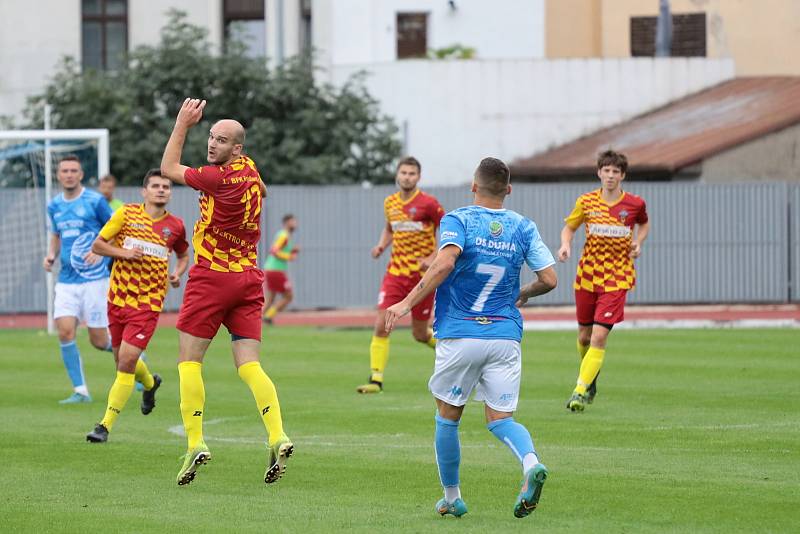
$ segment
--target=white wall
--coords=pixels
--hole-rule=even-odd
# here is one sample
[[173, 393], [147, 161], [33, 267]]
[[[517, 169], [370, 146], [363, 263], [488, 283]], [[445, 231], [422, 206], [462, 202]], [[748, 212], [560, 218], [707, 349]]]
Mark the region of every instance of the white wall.
[[30, 2], [15, 0], [0, 0], [0, 115], [17, 116], [25, 106], [26, 98], [42, 90], [62, 57], [68, 54], [79, 59], [81, 54], [80, 11], [81, 0], [55, 0], [39, 1], [34, 9]]
[[371, 73], [366, 82], [368, 89], [380, 102], [383, 111], [408, 126], [407, 152], [420, 159], [424, 170], [423, 181], [430, 185], [448, 185], [468, 182], [477, 163], [482, 157], [495, 156], [509, 162], [577, 138], [733, 77], [735, 69], [731, 59], [684, 58], [622, 58], [616, 59], [433, 61], [414, 60], [374, 65], [339, 66], [331, 69], [332, 82], [340, 85], [352, 74], [362, 69]]
[[129, 51], [141, 45], [154, 45], [159, 42], [162, 28], [165, 24], [167, 11], [174, 8], [187, 13], [187, 22], [206, 28], [209, 32], [209, 39], [214, 47], [219, 51], [222, 41], [222, 0], [128, 0], [128, 35]]
[[428, 48], [439, 48], [458, 43], [475, 49], [478, 58], [544, 58], [545, 35], [544, 30], [544, 0], [455, 0], [456, 9], [451, 9], [446, 0], [314, 0], [312, 6], [315, 46], [321, 50], [321, 63], [326, 67], [341, 65], [390, 62], [396, 60], [396, 13], [401, 12], [428, 12]]

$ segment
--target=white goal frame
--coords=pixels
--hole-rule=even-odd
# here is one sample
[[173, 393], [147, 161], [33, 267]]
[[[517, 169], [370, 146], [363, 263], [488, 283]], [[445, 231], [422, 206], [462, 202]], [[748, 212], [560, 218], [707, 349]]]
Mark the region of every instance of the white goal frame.
[[[8, 130], [0, 131], [0, 141], [24, 141], [29, 140], [44, 141], [45, 181], [45, 205], [41, 208], [46, 210], [46, 204], [53, 198], [53, 183], [50, 141], [67, 140], [97, 140], [98, 178], [110, 174], [110, 152], [109, 129], [54, 129], [32, 130]], [[47, 300], [47, 329], [49, 334], [55, 334], [55, 327], [53, 319], [54, 277], [51, 272], [46, 272]]]

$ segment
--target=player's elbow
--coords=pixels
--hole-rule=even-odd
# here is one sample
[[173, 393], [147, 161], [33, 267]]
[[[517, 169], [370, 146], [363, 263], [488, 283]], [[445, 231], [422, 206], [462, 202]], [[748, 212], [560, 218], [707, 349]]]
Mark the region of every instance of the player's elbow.
[[554, 269], [551, 267], [549, 268], [537, 273], [538, 279], [546, 291], [547, 292], [551, 291], [557, 287], [558, 280], [557, 279], [557, 275]]

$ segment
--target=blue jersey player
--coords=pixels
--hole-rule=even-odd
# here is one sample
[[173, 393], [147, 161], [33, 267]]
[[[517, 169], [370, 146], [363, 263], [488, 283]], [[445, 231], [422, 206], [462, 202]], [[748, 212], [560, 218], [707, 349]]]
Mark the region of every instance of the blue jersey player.
[[60, 160], [57, 169], [57, 178], [62, 187], [62, 193], [48, 203], [47, 210], [51, 235], [48, 252], [43, 263], [45, 270], [50, 271], [55, 263], [56, 257], [60, 257], [60, 271], [55, 288], [54, 317], [60, 343], [62, 359], [74, 389], [73, 394], [60, 402], [66, 404], [92, 401], [85, 380], [80, 354], [75, 339], [77, 325], [81, 320], [87, 323], [91, 343], [98, 349], [111, 351], [111, 343], [108, 335], [107, 300], [109, 272], [108, 259], [91, 253], [91, 247], [99, 231], [110, 218], [112, 212], [105, 198], [97, 192], [84, 188], [81, 184], [83, 173], [78, 157], [69, 155]]
[[[529, 431], [513, 419], [520, 387], [522, 319], [518, 308], [530, 298], [552, 290], [557, 282], [552, 255], [543, 242], [534, 222], [503, 207], [504, 199], [511, 191], [509, 169], [503, 162], [494, 158], [485, 158], [478, 166], [473, 180], [474, 205], [461, 208], [447, 214], [441, 221], [439, 253], [422, 279], [404, 300], [387, 310], [387, 330], [430, 292], [436, 288], [434, 334], [437, 339], [435, 370], [428, 384], [437, 404], [435, 450], [444, 496], [435, 506], [438, 514], [460, 516], [467, 512], [459, 487], [460, 448], [458, 427], [465, 404], [473, 391], [484, 404], [488, 430], [511, 450], [522, 464], [523, 476], [522, 486], [514, 507], [515, 517], [525, 517], [536, 508], [548, 470], [538, 460]], [[537, 274], [537, 280], [520, 289], [520, 272], [524, 262]]]

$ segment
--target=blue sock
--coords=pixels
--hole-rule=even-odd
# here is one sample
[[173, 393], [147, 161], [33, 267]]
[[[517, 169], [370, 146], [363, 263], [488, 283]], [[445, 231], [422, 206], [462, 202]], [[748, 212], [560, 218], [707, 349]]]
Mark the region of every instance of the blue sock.
[[459, 422], [446, 419], [437, 414], [435, 417], [436, 424], [435, 439], [435, 449], [440, 478], [443, 487], [455, 487], [459, 486], [460, 446], [459, 440], [458, 431]]
[[62, 358], [66, 369], [74, 387], [83, 386], [85, 383], [81, 359], [79, 351], [75, 341], [73, 341], [60, 344]]
[[111, 338], [109, 334], [107, 346], [102, 350], [109, 352], [113, 352], [113, 350]]
[[510, 416], [509, 418], [500, 419], [487, 424], [488, 430], [499, 440], [509, 447], [516, 457], [522, 463], [524, 458], [529, 454], [536, 455], [533, 442], [529, 432], [524, 426], [514, 421]]

